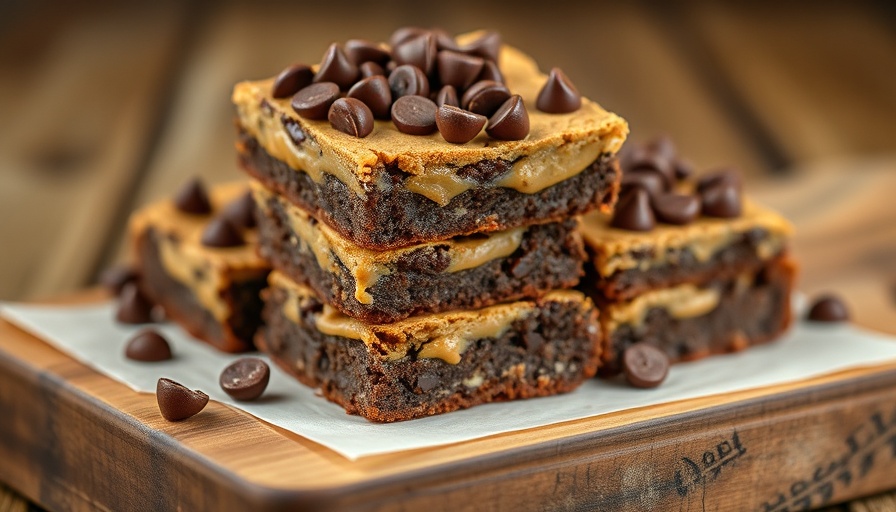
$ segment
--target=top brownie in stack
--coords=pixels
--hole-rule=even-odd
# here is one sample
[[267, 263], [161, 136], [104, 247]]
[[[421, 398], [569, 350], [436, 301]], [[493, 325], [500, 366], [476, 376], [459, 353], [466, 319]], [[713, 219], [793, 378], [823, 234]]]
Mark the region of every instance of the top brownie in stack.
[[[279, 98], [284, 80], [270, 79], [236, 84], [233, 96], [238, 112], [240, 163], [250, 175], [359, 246], [379, 250], [566, 219], [597, 208], [609, 210], [617, 195], [619, 172], [614, 156], [627, 135], [627, 124], [620, 118], [584, 97], [576, 110], [550, 114], [537, 108], [539, 94], [548, 80], [529, 57], [490, 36], [479, 33], [453, 40], [432, 35], [420, 37], [423, 73], [418, 93], [427, 98], [438, 95], [446, 78], [437, 72], [449, 47], [475, 55], [477, 43], [498, 57], [499, 66], [479, 66], [500, 84], [493, 87], [501, 101], [511, 94], [520, 96], [528, 117], [528, 133], [520, 140], [500, 140], [483, 131], [464, 144], [449, 144], [440, 132], [411, 136], [398, 130], [395, 119], [372, 121], [372, 130], [358, 138], [333, 128], [327, 120], [298, 115], [288, 94]], [[343, 94], [362, 77], [351, 53], [333, 45], [321, 65], [297, 80], [302, 87], [325, 74], [340, 83]], [[385, 47], [376, 47], [385, 54], [382, 66], [390, 71], [391, 100], [396, 101], [412, 85], [395, 78], [407, 56], [390, 55]], [[454, 102], [470, 108], [459, 85]], [[335, 60], [343, 63], [342, 75], [333, 72]], [[467, 93], [480, 85], [481, 80], [466, 89]]]

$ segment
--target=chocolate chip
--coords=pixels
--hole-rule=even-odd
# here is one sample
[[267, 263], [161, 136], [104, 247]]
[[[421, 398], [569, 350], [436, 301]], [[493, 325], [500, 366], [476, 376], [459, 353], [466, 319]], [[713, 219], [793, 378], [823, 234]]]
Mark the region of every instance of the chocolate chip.
[[581, 95], [573, 84], [569, 79], [560, 69], [555, 67], [551, 70], [548, 78], [538, 95], [536, 105], [539, 110], [548, 113], [558, 114], [574, 112], [581, 107]]
[[249, 357], [240, 359], [225, 368], [222, 372], [219, 379], [219, 385], [230, 397], [240, 401], [251, 401], [262, 395], [268, 384], [270, 376], [270, 369], [266, 362], [258, 358]]
[[185, 213], [200, 214], [207, 214], [211, 212], [212, 208], [205, 187], [199, 178], [194, 177], [182, 186], [176, 194], [174, 199], [174, 203], [177, 209]]
[[424, 393], [432, 390], [439, 386], [440, 380], [437, 375], [427, 374], [423, 374], [418, 377], [416, 382], [418, 387]]
[[437, 59], [437, 65], [439, 78], [442, 84], [451, 85], [460, 89], [465, 89], [471, 85], [476, 79], [482, 70], [484, 63], [482, 58], [461, 53], [446, 50], [439, 52]]
[[359, 66], [360, 76], [364, 78], [372, 76], [385, 76], [385, 71], [382, 66], [374, 62], [365, 62]]
[[485, 116], [480, 115], [449, 105], [444, 105], [438, 108], [436, 116], [436, 122], [439, 132], [447, 142], [461, 144], [468, 142], [474, 138], [481, 131], [487, 120]]
[[659, 152], [645, 148], [641, 148], [633, 151], [627, 158], [627, 167], [625, 170], [629, 172], [651, 172], [656, 173], [663, 179], [665, 189], [668, 190], [673, 184], [675, 180], [674, 172], [670, 160]]
[[210, 221], [203, 231], [201, 238], [201, 244], [208, 247], [223, 248], [227, 248], [240, 246], [245, 244], [244, 239], [238, 228], [233, 225], [230, 221], [222, 217], [216, 217]]
[[666, 189], [666, 182], [663, 176], [658, 173], [650, 172], [627, 171], [623, 173], [621, 181], [621, 192], [623, 196], [630, 190], [637, 187], [642, 188], [647, 191], [651, 197], [664, 193]]
[[677, 152], [674, 142], [670, 136], [665, 134], [656, 137], [645, 144], [646, 149], [657, 154], [658, 155], [663, 158], [670, 161], [674, 159], [677, 153]]
[[153, 303], [142, 291], [135, 282], [131, 282], [124, 285], [118, 297], [118, 308], [116, 314], [116, 321], [129, 324], [139, 324], [150, 323], [153, 321], [152, 316]]
[[692, 176], [694, 172], [694, 168], [693, 163], [686, 159], [674, 159], [672, 166], [675, 176], [679, 180], [683, 180], [688, 179]]
[[452, 85], [445, 85], [440, 90], [436, 98], [436, 103], [438, 107], [446, 104], [457, 107], [460, 105], [456, 90]]
[[306, 136], [302, 128], [296, 120], [288, 117], [285, 114], [281, 116], [281, 122], [294, 145], [298, 147], [306, 140]]
[[456, 41], [455, 38], [445, 31], [441, 29], [435, 29], [431, 31], [435, 36], [438, 50], [459, 51], [460, 47]]
[[155, 362], [168, 360], [172, 359], [172, 354], [170, 346], [166, 338], [154, 330], [148, 329], [139, 332], [128, 341], [125, 348], [125, 356], [129, 359], [144, 362]]
[[253, 228], [257, 225], [255, 213], [255, 204], [251, 192], [247, 191], [227, 205], [221, 213], [221, 216], [228, 220], [236, 227], [244, 229], [249, 229]]
[[652, 199], [652, 204], [657, 218], [661, 221], [669, 224], [682, 225], [692, 222], [699, 214], [701, 209], [701, 205], [699, 200], [696, 196], [684, 194], [672, 193], [657, 194]]
[[492, 31], [488, 31], [477, 39], [461, 47], [460, 51], [464, 53], [484, 58], [493, 61], [497, 61], [499, 55], [501, 44], [501, 37], [499, 33]]
[[118, 264], [110, 267], [102, 271], [97, 281], [110, 292], [115, 295], [119, 295], [125, 284], [136, 282], [139, 278], [139, 273], [132, 265]]
[[389, 119], [392, 100], [392, 96], [389, 83], [385, 76], [375, 75], [363, 79], [355, 84], [348, 92], [347, 97], [357, 99], [364, 103], [370, 109], [375, 119]]
[[611, 226], [617, 228], [632, 231], [649, 231], [654, 228], [656, 221], [649, 202], [649, 197], [646, 191], [641, 188], [634, 188], [620, 200], [615, 209], [611, 222]]
[[198, 414], [207, 404], [210, 398], [204, 392], [197, 390], [191, 390], [172, 380], [165, 378], [160, 378], [157, 383], [156, 397], [161, 414], [166, 420], [174, 422], [184, 420]]
[[472, 85], [464, 94], [461, 100], [461, 104], [466, 110], [489, 117], [495, 113], [505, 101], [507, 101], [511, 96], [510, 92], [504, 84], [493, 81], [480, 81]]
[[430, 31], [410, 38], [393, 47], [392, 52], [392, 57], [394, 61], [400, 65], [411, 65], [420, 69], [427, 75], [433, 70], [438, 52], [435, 36]]
[[390, 74], [388, 78], [392, 94], [393, 101], [404, 96], [417, 95], [425, 97], [429, 97], [429, 83], [425, 74], [417, 67], [410, 65], [402, 65], [397, 67]]
[[345, 54], [353, 63], [359, 66], [367, 62], [373, 62], [379, 65], [385, 64], [390, 58], [390, 53], [379, 44], [371, 41], [359, 39], [350, 39], [344, 43]]
[[530, 127], [528, 112], [520, 95], [513, 95], [501, 105], [497, 111], [490, 118], [486, 130], [489, 136], [501, 140], [522, 140], [528, 135]]
[[436, 122], [436, 116], [438, 108], [434, 102], [423, 96], [402, 96], [396, 100], [392, 107], [391, 112], [392, 120], [397, 129], [403, 133], [414, 135], [428, 135], [435, 131], [437, 127]]
[[482, 70], [477, 78], [477, 81], [489, 80], [501, 83], [505, 82], [504, 78], [496, 62], [487, 60], [484, 64]]
[[806, 319], [816, 322], [827, 322], [831, 323], [849, 321], [849, 309], [841, 298], [832, 294], [826, 294], [817, 298], [810, 309]]
[[653, 388], [659, 386], [667, 377], [670, 364], [668, 356], [658, 348], [645, 342], [638, 342], [626, 348], [622, 355], [622, 361], [623, 371], [629, 384], [638, 388]]
[[367, 136], [373, 131], [374, 125], [374, 118], [370, 108], [361, 101], [355, 98], [340, 98], [333, 103], [329, 111], [328, 118], [332, 127], [342, 132], [355, 137], [362, 138]]
[[740, 192], [739, 188], [732, 183], [718, 182], [703, 189], [700, 195], [702, 203], [702, 213], [707, 216], [722, 218], [732, 218], [740, 216], [742, 208]]
[[308, 66], [304, 64], [295, 64], [286, 68], [276, 77], [272, 90], [272, 96], [275, 98], [286, 98], [291, 96], [300, 90], [312, 83], [314, 76], [312, 69]]
[[339, 86], [335, 83], [331, 82], [319, 82], [304, 88], [293, 96], [291, 103], [293, 110], [306, 119], [321, 120], [326, 119], [330, 107], [335, 100], [339, 98], [340, 94]]
[[334, 83], [342, 90], [348, 89], [352, 85], [359, 75], [359, 71], [357, 65], [348, 58], [338, 44], [332, 43], [328, 48], [323, 57], [317, 73], [313, 80], [316, 83], [330, 82]]
[[725, 168], [711, 172], [700, 177], [696, 187], [698, 192], [702, 192], [705, 190], [721, 183], [733, 185], [739, 189], [742, 189], [742, 182], [740, 174], [735, 168]]
[[410, 27], [402, 27], [394, 31], [389, 40], [389, 45], [393, 48], [406, 41], [414, 37], [431, 32], [425, 28], [408, 26]]

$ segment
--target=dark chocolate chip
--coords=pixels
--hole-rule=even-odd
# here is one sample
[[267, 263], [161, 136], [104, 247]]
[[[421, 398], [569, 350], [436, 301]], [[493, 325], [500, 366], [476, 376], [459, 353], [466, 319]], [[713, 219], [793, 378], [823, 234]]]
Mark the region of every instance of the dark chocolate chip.
[[201, 244], [208, 247], [223, 248], [227, 248], [240, 246], [246, 243], [239, 229], [232, 224], [229, 220], [223, 217], [216, 217], [210, 221], [203, 231], [201, 238]]
[[497, 61], [499, 55], [501, 44], [501, 37], [498, 32], [488, 31], [477, 39], [461, 47], [459, 50], [464, 53], [481, 57], [493, 61]]
[[165, 378], [160, 378], [157, 383], [157, 401], [161, 414], [166, 420], [174, 422], [184, 420], [198, 414], [207, 404], [210, 398], [204, 392], [197, 390], [191, 390], [172, 380]]
[[438, 52], [435, 36], [431, 32], [427, 32], [410, 38], [392, 48], [393, 60], [400, 65], [411, 65], [420, 69], [427, 75], [433, 70], [436, 60]]
[[460, 51], [460, 47], [453, 36], [452, 36], [447, 32], [441, 29], [435, 29], [431, 31], [435, 36], [438, 50]]
[[672, 166], [674, 171], [675, 177], [679, 180], [685, 180], [690, 178], [694, 173], [694, 166], [692, 162], [686, 159], [674, 159]]
[[677, 152], [673, 139], [668, 135], [664, 134], [656, 137], [645, 144], [646, 149], [659, 155], [667, 160], [672, 161], [676, 156]]
[[697, 182], [697, 191], [702, 192], [705, 190], [721, 183], [730, 184], [740, 189], [742, 188], [742, 182], [740, 174], [735, 168], [724, 168], [706, 174], [700, 177]]
[[633, 151], [627, 158], [627, 167], [624, 171], [631, 172], [653, 172], [661, 176], [664, 182], [666, 191], [672, 186], [675, 181], [674, 171], [670, 160], [658, 152], [645, 148], [641, 148]]
[[385, 64], [390, 58], [390, 53], [379, 44], [371, 41], [359, 39], [349, 39], [344, 45], [345, 54], [353, 63], [359, 66], [367, 62], [373, 62], [380, 65]]
[[355, 98], [340, 98], [333, 103], [329, 111], [328, 118], [332, 127], [342, 132], [355, 137], [362, 138], [367, 136], [373, 131], [374, 125], [374, 118], [371, 109], [361, 101]]
[[347, 97], [357, 99], [363, 102], [370, 109], [375, 119], [389, 119], [392, 102], [392, 95], [388, 81], [385, 76], [375, 75], [363, 79], [356, 83], [348, 92]]
[[682, 225], [690, 223], [698, 216], [701, 210], [701, 205], [698, 197], [692, 195], [673, 193], [656, 194], [652, 199], [652, 204], [657, 218], [661, 221], [669, 224]]
[[120, 294], [125, 284], [136, 282], [139, 278], [139, 273], [132, 265], [118, 264], [110, 267], [102, 271], [98, 278], [99, 283], [111, 293], [116, 296]]
[[417, 386], [424, 393], [432, 390], [439, 386], [440, 380], [437, 375], [427, 374], [423, 374], [417, 377]]
[[385, 76], [385, 71], [382, 66], [374, 62], [365, 62], [359, 66], [359, 69], [361, 78], [364, 78], [372, 76]]
[[135, 282], [125, 283], [118, 297], [118, 308], [116, 314], [116, 321], [129, 324], [139, 324], [150, 323], [153, 321], [152, 316], [153, 303], [141, 290]]
[[444, 105], [438, 108], [436, 116], [436, 122], [439, 132], [447, 142], [461, 144], [468, 142], [474, 138], [481, 131], [487, 120], [485, 116], [473, 113], [451, 105]]
[[312, 83], [314, 76], [312, 69], [308, 66], [304, 64], [295, 64], [286, 68], [276, 77], [272, 90], [272, 96], [275, 98], [286, 98], [291, 96], [300, 90]]
[[664, 178], [661, 174], [653, 172], [629, 171], [623, 173], [621, 181], [621, 192], [623, 196], [631, 189], [637, 187], [643, 188], [652, 197], [663, 193], [666, 189], [666, 182]]
[[528, 135], [530, 127], [529, 116], [521, 96], [517, 95], [513, 95], [501, 105], [497, 111], [490, 118], [486, 130], [489, 136], [501, 140], [522, 140]]
[[738, 187], [731, 183], [719, 182], [703, 189], [700, 195], [702, 203], [702, 213], [707, 216], [722, 218], [732, 218], [740, 216], [742, 208], [740, 191]]
[[489, 80], [504, 83], [504, 77], [495, 61], [486, 60], [483, 66], [482, 70], [477, 78], [477, 81]]
[[332, 82], [319, 82], [304, 88], [294, 95], [291, 102], [291, 106], [299, 115], [308, 119], [319, 120], [326, 119], [329, 109], [333, 102], [340, 97], [340, 90], [338, 85]]
[[442, 84], [451, 85], [459, 89], [465, 89], [471, 85], [476, 80], [482, 69], [485, 61], [482, 58], [461, 53], [446, 50], [439, 52], [437, 59], [438, 76]]
[[840, 297], [832, 294], [826, 294], [817, 298], [811, 307], [807, 316], [808, 320], [816, 322], [827, 322], [831, 323], [848, 321], [850, 316], [848, 308], [845, 303]]
[[456, 90], [452, 85], [445, 85], [440, 90], [436, 98], [436, 103], [438, 107], [440, 107], [447, 104], [452, 106], [459, 107], [460, 104], [458, 98]]
[[226, 206], [220, 215], [229, 221], [236, 227], [244, 229], [249, 229], [254, 228], [257, 224], [255, 210], [255, 203], [253, 198], [251, 192], [247, 191], [239, 197]]
[[510, 92], [504, 84], [493, 81], [480, 81], [472, 85], [463, 95], [461, 100], [461, 104], [466, 110], [489, 117], [495, 113], [505, 101], [507, 101], [511, 96]]
[[304, 131], [296, 120], [288, 117], [285, 114], [281, 116], [281, 122], [294, 145], [298, 147], [307, 139]]
[[415, 66], [409, 65], [402, 65], [397, 67], [390, 74], [388, 78], [392, 95], [393, 101], [404, 96], [416, 95], [425, 97], [429, 97], [429, 83], [427, 77], [420, 69]]
[[409, 27], [401, 27], [393, 32], [389, 39], [389, 45], [393, 48], [410, 39], [430, 32], [428, 29], [417, 27], [407, 26]]
[[177, 209], [185, 213], [200, 214], [207, 214], [211, 212], [212, 208], [205, 187], [199, 178], [194, 177], [182, 186], [176, 194], [174, 199], [174, 203]]
[[251, 401], [261, 396], [269, 383], [270, 371], [268, 364], [259, 358], [250, 357], [239, 359], [224, 369], [219, 377], [219, 385], [229, 396], [239, 401]]
[[551, 70], [548, 78], [538, 95], [536, 105], [539, 110], [548, 113], [558, 114], [574, 112], [581, 107], [581, 95], [573, 84], [569, 79], [560, 69], [555, 67]]
[[623, 371], [629, 384], [638, 388], [653, 388], [659, 386], [666, 378], [668, 374], [670, 363], [668, 356], [658, 348], [645, 342], [638, 342], [626, 348], [622, 355], [622, 361]]
[[147, 329], [139, 332], [128, 341], [125, 348], [125, 356], [129, 359], [144, 362], [155, 362], [168, 360], [172, 359], [172, 352], [167, 339], [153, 329]]
[[348, 58], [338, 44], [332, 43], [327, 50], [324, 55], [317, 73], [313, 79], [315, 83], [331, 82], [336, 84], [342, 90], [348, 89], [355, 81], [359, 74], [358, 66]]
[[402, 96], [396, 100], [392, 107], [391, 112], [392, 120], [397, 129], [403, 133], [414, 135], [427, 135], [432, 133], [437, 129], [436, 120], [436, 115], [439, 109], [434, 102], [423, 96]]
[[624, 196], [619, 202], [616, 207], [611, 220], [611, 226], [617, 228], [632, 231], [649, 231], [654, 228], [656, 223], [653, 211], [650, 206], [649, 197], [646, 190], [639, 187], [633, 189]]

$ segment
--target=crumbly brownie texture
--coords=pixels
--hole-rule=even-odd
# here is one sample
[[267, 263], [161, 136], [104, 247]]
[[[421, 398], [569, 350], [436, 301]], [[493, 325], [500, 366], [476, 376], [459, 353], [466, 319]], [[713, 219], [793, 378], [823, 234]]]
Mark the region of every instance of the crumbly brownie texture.
[[389, 251], [373, 251], [356, 246], [293, 205], [257, 186], [252, 186], [260, 203], [259, 230], [259, 249], [261, 255], [294, 280], [310, 287], [328, 304], [348, 315], [372, 323], [390, 323], [420, 313], [477, 308], [525, 297], [538, 297], [552, 289], [573, 287], [579, 282], [585, 256], [576, 220], [513, 229], [507, 231], [418, 245]]
[[620, 371], [620, 356], [628, 346], [643, 341], [656, 345], [666, 353], [672, 362], [699, 359], [710, 355], [737, 351], [772, 340], [781, 334], [791, 323], [791, 296], [796, 265], [786, 254], [771, 260], [756, 270], [744, 272], [735, 277], [719, 277], [699, 286], [688, 284], [648, 292], [631, 301], [601, 304], [601, 322], [604, 341], [602, 375], [612, 375]]
[[270, 286], [265, 292], [265, 325], [255, 341], [276, 363], [303, 383], [320, 389], [326, 398], [343, 406], [348, 413], [361, 415], [373, 421], [390, 422], [443, 413], [484, 403], [551, 395], [571, 391], [596, 372], [600, 346], [595, 310], [590, 300], [573, 291], [555, 292], [538, 301], [522, 301], [474, 311], [455, 312], [415, 317], [390, 325], [365, 325], [340, 315], [317, 300], [309, 289], [288, 283], [274, 271]]

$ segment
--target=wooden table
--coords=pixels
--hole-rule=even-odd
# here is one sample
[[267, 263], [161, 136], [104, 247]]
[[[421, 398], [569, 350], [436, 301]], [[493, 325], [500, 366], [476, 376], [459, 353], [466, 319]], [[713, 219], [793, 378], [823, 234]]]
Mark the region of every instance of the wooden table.
[[[0, 278], [0, 299], [36, 299], [79, 289], [94, 280], [98, 271], [123, 257], [122, 230], [130, 210], [167, 194], [193, 174], [218, 182], [236, 177], [229, 89], [236, 80], [269, 76], [291, 61], [318, 61], [327, 42], [358, 36], [385, 40], [392, 28], [405, 24], [438, 25], [455, 32], [484, 27], [500, 29], [506, 41], [528, 50], [545, 67], [562, 66], [584, 93], [630, 120], [634, 140], [668, 132], [701, 169], [734, 163], [746, 172], [750, 191], [792, 217], [800, 231], [794, 244], [802, 265], [801, 288], [810, 293], [833, 289], [848, 298], [858, 323], [896, 333], [896, 42], [896, 7], [886, 2], [786, 4], [781, 2], [692, 2], [615, 4], [523, 2], [512, 8], [483, 5], [467, 0], [420, 8], [418, 1], [398, 0], [358, 5], [346, 1], [312, 4], [186, 1], [147, 2], [8, 2], [0, 5], [0, 168], [0, 239], [4, 242]], [[849, 505], [855, 510], [896, 510], [872, 507], [893, 497]], [[0, 511], [14, 499], [0, 490]]]

